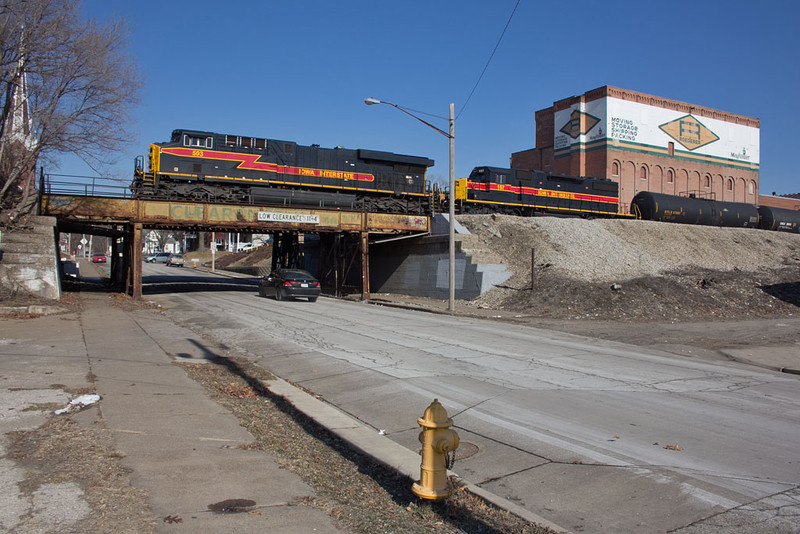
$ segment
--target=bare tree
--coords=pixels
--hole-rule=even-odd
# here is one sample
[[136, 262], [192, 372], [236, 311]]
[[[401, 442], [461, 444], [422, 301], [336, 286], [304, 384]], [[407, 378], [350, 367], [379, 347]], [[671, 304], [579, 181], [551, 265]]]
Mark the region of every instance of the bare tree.
[[142, 84], [138, 70], [127, 52], [127, 29], [123, 20], [102, 24], [80, 18], [80, 0], [0, 0], [0, 96], [3, 112], [0, 124], [0, 226], [13, 226], [33, 208], [36, 165], [60, 154], [75, 154], [94, 168], [109, 164], [125, 143], [129, 142], [129, 112], [137, 102], [137, 96]]

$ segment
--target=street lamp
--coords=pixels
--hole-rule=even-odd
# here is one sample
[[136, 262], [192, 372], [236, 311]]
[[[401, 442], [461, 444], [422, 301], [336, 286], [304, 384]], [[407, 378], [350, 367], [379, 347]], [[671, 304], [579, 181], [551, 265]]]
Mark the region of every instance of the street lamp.
[[449, 242], [448, 246], [449, 252], [449, 271], [448, 284], [449, 290], [448, 311], [452, 314], [454, 311], [455, 289], [455, 244], [454, 236], [455, 232], [454, 203], [455, 183], [454, 158], [455, 151], [454, 148], [454, 103], [450, 103], [449, 108], [449, 133], [447, 133], [396, 104], [369, 97], [363, 101], [367, 105], [386, 104], [392, 106], [438, 132], [449, 139]]

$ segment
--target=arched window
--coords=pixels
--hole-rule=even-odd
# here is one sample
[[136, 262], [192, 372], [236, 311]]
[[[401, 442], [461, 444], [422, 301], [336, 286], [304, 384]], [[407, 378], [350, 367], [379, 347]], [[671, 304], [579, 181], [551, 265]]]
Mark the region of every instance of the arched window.
[[707, 174], [704, 178], [704, 186], [706, 189], [710, 189], [711, 187], [711, 176]]
[[673, 169], [668, 169], [667, 174], [667, 183], [673, 183], [674, 181], [674, 173]]
[[726, 187], [728, 191], [733, 191], [733, 187], [734, 185], [732, 177], [727, 180], [727, 187]]
[[642, 180], [647, 180], [648, 176], [648, 171], [647, 167], [643, 165], [640, 169], [639, 174], [639, 178]]
[[748, 183], [748, 194], [753, 195], [755, 190], [754, 181], [753, 183], [752, 181]]
[[615, 161], [612, 164], [612, 176], [619, 176], [619, 163]]

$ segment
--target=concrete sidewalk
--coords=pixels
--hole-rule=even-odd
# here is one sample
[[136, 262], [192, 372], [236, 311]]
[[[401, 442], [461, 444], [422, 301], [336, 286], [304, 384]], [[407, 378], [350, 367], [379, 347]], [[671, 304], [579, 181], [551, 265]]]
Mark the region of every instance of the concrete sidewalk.
[[[252, 436], [241, 427], [237, 418], [208, 397], [202, 386], [188, 377], [175, 360], [202, 363], [225, 351], [189, 330], [179, 326], [153, 309], [124, 310], [113, 304], [113, 295], [102, 293], [81, 293], [83, 308], [79, 315], [57, 314], [28, 319], [4, 318], [0, 323], [0, 366], [3, 375], [0, 390], [0, 444], [9, 444], [8, 432], [36, 429], [53, 416], [53, 411], [41, 409], [44, 402], [64, 406], [74, 397], [65, 391], [95, 390], [101, 401], [69, 416], [87, 428], [100, 427], [111, 432], [135, 487], [148, 492], [155, 531], [204, 533], [233, 532], [339, 532], [333, 521], [320, 509], [294, 504], [314, 496], [314, 492], [297, 476], [277, 466], [270, 454], [239, 447], [252, 442]], [[0, 531], [35, 531], [60, 530], [86, 517], [91, 512], [77, 484], [50, 489], [49, 504], [41, 507], [40, 499], [19, 490], [27, 472], [0, 452]], [[362, 452], [412, 479], [419, 478], [419, 455], [278, 378], [265, 385], [274, 393], [289, 400], [296, 408]], [[531, 522], [563, 531], [556, 525], [507, 500], [465, 482], [471, 492]], [[230, 500], [253, 500], [256, 513], [218, 514], [210, 512], [209, 505]]]
[[[112, 432], [125, 466], [131, 469], [132, 484], [149, 494], [155, 530], [174, 532], [339, 532], [330, 517], [320, 509], [292, 504], [315, 495], [299, 477], [279, 467], [267, 453], [236, 448], [253, 440], [234, 416], [209, 398], [201, 385], [191, 380], [181, 368], [172, 364], [174, 358], [204, 360], [219, 348], [147, 310], [125, 311], [113, 305], [107, 293], [81, 295], [84, 309], [79, 315], [53, 315], [30, 319], [4, 318], [0, 323], [0, 366], [2, 373], [0, 396], [0, 431], [3, 435], [0, 468], [0, 531], [32, 532], [69, 529], [69, 525], [87, 516], [90, 511], [77, 484], [49, 488], [48, 506], [41, 506], [43, 497], [21, 492], [27, 471], [7, 457], [10, 431], [38, 429], [54, 413], [41, 407], [46, 403], [65, 406], [73, 396], [64, 391], [96, 388], [100, 402], [70, 416], [86, 427], [101, 426]], [[232, 499], [254, 500], [257, 513], [216, 514], [209, 511], [209, 505]]]

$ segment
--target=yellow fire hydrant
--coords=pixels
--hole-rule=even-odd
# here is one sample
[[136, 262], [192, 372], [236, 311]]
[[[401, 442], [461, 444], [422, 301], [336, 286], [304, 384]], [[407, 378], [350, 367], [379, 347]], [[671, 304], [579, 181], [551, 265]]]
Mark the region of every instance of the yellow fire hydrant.
[[413, 484], [412, 491], [416, 496], [426, 499], [444, 499], [450, 496], [454, 490], [448, 486], [447, 468], [447, 453], [457, 450], [459, 443], [459, 437], [457, 433], [449, 428], [453, 424], [446, 411], [436, 398], [425, 410], [423, 417], [418, 419], [418, 424], [423, 428], [418, 437], [422, 447], [422, 456], [420, 470], [420, 480]]

